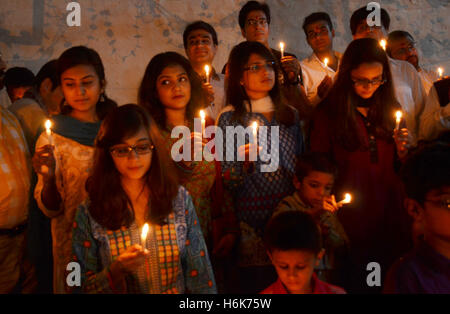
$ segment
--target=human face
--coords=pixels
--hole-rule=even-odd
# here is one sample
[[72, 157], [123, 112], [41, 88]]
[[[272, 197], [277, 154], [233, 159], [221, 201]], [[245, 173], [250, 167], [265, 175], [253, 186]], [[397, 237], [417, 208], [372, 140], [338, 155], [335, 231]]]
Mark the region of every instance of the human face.
[[187, 40], [187, 44], [186, 53], [193, 67], [201, 66], [207, 64], [212, 64], [214, 58], [216, 53], [217, 47], [214, 43], [213, 39], [211, 34], [205, 30], [201, 29], [197, 29], [189, 33]]
[[308, 43], [315, 53], [320, 53], [329, 52], [332, 48], [332, 41], [334, 37], [334, 30], [330, 31], [328, 23], [325, 21], [318, 21], [313, 23], [306, 26], [307, 41]]
[[166, 110], [185, 110], [190, 100], [191, 94], [191, 87], [188, 75], [185, 69], [179, 65], [170, 65], [165, 68], [157, 78], [157, 89], [158, 97]]
[[425, 198], [423, 211], [421, 213], [422, 218], [424, 227], [428, 236], [433, 238], [442, 240], [450, 244], [450, 209], [448, 203], [443, 205], [443, 201], [450, 200], [450, 185], [440, 189], [433, 190], [427, 193]]
[[372, 27], [368, 26], [367, 22], [368, 21], [364, 20], [358, 24], [355, 34], [354, 33], [353, 37], [354, 40], [364, 38], [372, 38], [378, 41], [379, 41], [386, 38], [387, 34], [386, 29], [382, 26], [374, 26]]
[[364, 99], [370, 99], [376, 91], [383, 83], [383, 65], [378, 62], [374, 63], [363, 63], [355, 69], [351, 71], [351, 78], [353, 82], [353, 86], [355, 93]]
[[84, 113], [95, 113], [97, 104], [101, 94], [104, 90], [104, 82], [101, 82], [93, 66], [89, 65], [78, 65], [64, 71], [61, 76], [61, 86], [66, 102], [71, 106], [73, 111]]
[[6, 71], [7, 67], [6, 63], [3, 59], [1, 52], [0, 53], [0, 90], [3, 89], [4, 85], [4, 78]]
[[267, 96], [274, 86], [275, 82], [275, 76], [274, 65], [261, 56], [257, 54], [251, 54], [244, 70], [243, 75], [241, 82], [245, 89], [247, 94], [250, 98], [255, 100], [263, 98]]
[[[149, 137], [149, 134], [143, 126], [135, 135], [125, 140], [121, 143], [111, 147], [110, 152], [115, 165], [122, 178], [122, 179], [135, 180], [142, 180], [150, 168], [152, 157], [152, 144]], [[128, 151], [127, 156], [118, 156], [116, 155], [122, 151]], [[133, 147], [134, 149], [130, 151], [129, 147]]]
[[323, 252], [316, 254], [312, 252], [304, 250], [289, 250], [285, 251], [279, 250], [274, 250], [268, 254], [275, 268], [279, 278], [287, 289], [290, 294], [299, 294], [312, 293], [311, 280], [315, 267], [319, 265], [319, 262], [323, 255]]
[[334, 175], [326, 173], [317, 171], [311, 171], [300, 183], [296, 178], [294, 183], [301, 198], [308, 205], [318, 209], [323, 209], [323, 202], [325, 197], [330, 196], [333, 187], [334, 181]]
[[417, 69], [419, 68], [419, 60], [417, 50], [416, 50], [414, 41], [411, 38], [405, 37], [398, 40], [392, 41], [389, 42], [392, 57], [395, 59], [406, 61], [410, 63]]
[[245, 24], [244, 29], [241, 30], [243, 37], [245, 37], [247, 41], [256, 41], [261, 43], [267, 46], [268, 45], [269, 31], [269, 27], [268, 23], [267, 18], [264, 12], [259, 10], [257, 11], [251, 11], [247, 16]]
[[7, 88], [7, 92], [9, 97], [11, 101], [11, 103], [15, 102], [15, 101], [23, 98], [25, 93], [30, 89], [31, 89], [31, 86], [26, 86], [28, 87], [18, 87], [10, 88], [12, 87]]

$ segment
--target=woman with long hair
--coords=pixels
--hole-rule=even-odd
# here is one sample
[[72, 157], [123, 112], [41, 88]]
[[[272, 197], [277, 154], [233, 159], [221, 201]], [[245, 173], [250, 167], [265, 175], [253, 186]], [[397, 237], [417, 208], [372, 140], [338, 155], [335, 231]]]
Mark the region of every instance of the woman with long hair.
[[[82, 291], [93, 293], [216, 293], [213, 274], [206, 248], [191, 197], [185, 188], [180, 187], [173, 162], [170, 158], [164, 143], [155, 124], [144, 109], [136, 105], [131, 104], [119, 107], [105, 118], [97, 139], [92, 173], [86, 184], [88, 199], [78, 208], [73, 229], [73, 249], [82, 271]], [[141, 232], [145, 223], [150, 225], [146, 239], [141, 239]]]
[[[178, 132], [173, 133], [174, 128], [186, 128], [190, 136], [187, 140], [187, 145], [193, 148], [196, 144], [190, 146], [192, 142], [202, 143], [201, 151], [207, 150], [204, 147], [206, 140], [199, 132], [194, 130], [194, 118], [199, 117], [200, 110], [207, 107], [200, 77], [194, 70], [187, 59], [175, 52], [164, 52], [153, 57], [147, 67], [139, 89], [139, 104], [146, 108], [159, 127], [168, 150], [173, 153], [174, 144], [180, 141], [180, 136]], [[223, 272], [218, 269], [222, 259], [230, 255], [239, 231], [232, 208], [231, 199], [222, 188], [222, 181], [219, 161], [203, 158], [196, 158], [192, 155], [190, 160], [183, 160], [176, 163], [180, 174], [181, 183], [191, 194], [208, 249], [212, 253], [211, 257], [221, 292], [224, 288], [222, 284], [224, 280]]]
[[69, 291], [66, 283], [66, 269], [71, 257], [71, 230], [76, 208], [86, 198], [85, 183], [92, 165], [94, 149], [94, 141], [100, 126], [101, 121], [110, 109], [116, 107], [116, 103], [109, 99], [105, 93], [106, 82], [104, 68], [100, 57], [96, 51], [83, 46], [78, 46], [66, 50], [57, 61], [57, 72], [64, 98], [64, 106], [61, 114], [52, 117], [52, 143], [45, 132], [40, 135], [35, 146], [36, 150], [33, 160], [33, 165], [39, 179], [34, 192], [39, 208], [51, 219], [54, 264], [53, 289], [55, 293], [64, 293]]
[[338, 215], [350, 239], [352, 262], [349, 266], [349, 272], [357, 277], [349, 278], [350, 282], [348, 287], [350, 291], [362, 291], [366, 289], [367, 266], [369, 262], [378, 262], [383, 270], [398, 255], [407, 248], [407, 231], [403, 228], [407, 221], [402, 211], [402, 197], [401, 184], [395, 170], [398, 163], [406, 156], [411, 140], [408, 129], [396, 129], [396, 110], [402, 110], [395, 96], [393, 83], [387, 55], [374, 39], [360, 39], [352, 42], [344, 54], [335, 83], [326, 99], [318, 107], [312, 122], [310, 137], [311, 150], [329, 153], [338, 166], [340, 175], [336, 183], [339, 196], [349, 191], [353, 196], [353, 202], [339, 211]]
[[[225, 186], [232, 195], [237, 217], [240, 224], [241, 236], [238, 251], [238, 281], [235, 292], [248, 293], [258, 293], [276, 279], [276, 275], [267, 256], [262, 239], [265, 226], [279, 202], [285, 197], [292, 194], [295, 189], [292, 181], [295, 168], [296, 158], [303, 152], [303, 140], [298, 112], [281, 98], [278, 77], [279, 71], [273, 54], [263, 45], [256, 42], [243, 42], [231, 50], [228, 65], [227, 105], [218, 117], [218, 126], [224, 133], [223, 139], [227, 139], [232, 128], [246, 128], [257, 122], [258, 128], [267, 127], [266, 138], [260, 136], [258, 143], [266, 148], [271, 157], [269, 162], [260, 158], [253, 162], [248, 161], [237, 161], [249, 156], [256, 150], [254, 141], [238, 147], [238, 141], [224, 141], [224, 152], [233, 152], [234, 160], [223, 159], [222, 168]], [[272, 169], [263, 171], [270, 161]]]

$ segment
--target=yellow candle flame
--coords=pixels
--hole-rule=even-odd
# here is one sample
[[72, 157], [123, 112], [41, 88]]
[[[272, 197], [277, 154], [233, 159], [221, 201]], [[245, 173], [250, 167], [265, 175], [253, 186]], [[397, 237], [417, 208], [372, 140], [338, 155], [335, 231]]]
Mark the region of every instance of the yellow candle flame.
[[253, 122], [252, 126], [254, 134], [255, 132], [256, 134], [257, 126], [258, 128], [258, 123], [257, 122]]
[[200, 110], [200, 116], [202, 120], [204, 120], [206, 116], [204, 111], [202, 110]]
[[438, 69], [439, 77], [442, 78], [444, 70], [442, 69], [444, 68], [439, 67]]
[[149, 226], [146, 222], [142, 228], [141, 239], [141, 243], [144, 244], [145, 244], [147, 236], [149, 230]]
[[330, 59], [326, 58], [324, 60], [325, 67], [327, 67], [329, 62], [329, 60]]
[[387, 43], [385, 39], [381, 39], [383, 40], [380, 40], [380, 45], [383, 49], [383, 50], [387, 51], [386, 50]]
[[284, 42], [280, 42], [280, 45], [279, 43], [281, 51], [285, 51], [284, 50], [285, 45]]
[[51, 132], [52, 122], [50, 120], [46, 120], [45, 124], [46, 132], [47, 134], [51, 134]]
[[343, 203], [347, 204], [351, 202], [352, 200], [352, 198], [351, 194], [347, 193], [345, 195], [344, 201], [343, 199]]
[[210, 69], [209, 65], [205, 65], [204, 69], [205, 69], [206, 76], [209, 76], [210, 70]]
[[397, 111], [396, 114], [396, 121], [399, 122], [401, 121], [402, 117], [402, 111]]

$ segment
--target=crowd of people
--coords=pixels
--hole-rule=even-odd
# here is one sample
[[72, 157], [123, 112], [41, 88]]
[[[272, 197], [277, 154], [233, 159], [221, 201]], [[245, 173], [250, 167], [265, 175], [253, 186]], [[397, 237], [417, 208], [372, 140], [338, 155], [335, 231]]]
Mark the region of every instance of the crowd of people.
[[[413, 36], [404, 29], [389, 33], [390, 17], [386, 9], [381, 9], [381, 26], [368, 26], [366, 6], [354, 11], [349, 22], [353, 40], [342, 54], [332, 49], [335, 30], [329, 14], [317, 11], [304, 18], [303, 29], [313, 53], [304, 60], [269, 47], [271, 16], [268, 4], [250, 0], [240, 10], [238, 20], [245, 41], [233, 47], [221, 74], [212, 65], [219, 43], [215, 29], [203, 20], [187, 25], [182, 37], [187, 58], [175, 52], [163, 52], [150, 59], [141, 80], [135, 104], [118, 104], [106, 95], [107, 78], [100, 53], [86, 46], [71, 47], [43, 66], [36, 76], [27, 68], [15, 67], [8, 69], [0, 55], [0, 184], [0, 293], [222, 293], [245, 294], [450, 293], [450, 103], [441, 103], [435, 82], [446, 80], [421, 67]], [[368, 264], [378, 263], [382, 285], [368, 285]], [[250, 129], [255, 124], [270, 132], [248, 133], [243, 143], [237, 139], [236, 129]], [[80, 265], [80, 285], [69, 285], [70, 262]], [[201, 110], [206, 113], [200, 133], [195, 125]], [[222, 136], [202, 132], [211, 126], [222, 131]], [[190, 158], [175, 160], [173, 151], [186, 153]], [[267, 151], [277, 166], [268, 171]], [[209, 153], [198, 157], [192, 146]], [[52, 121], [51, 130], [43, 128], [46, 120]], [[351, 200], [340, 201], [345, 193], [351, 193]], [[226, 151], [227, 158], [216, 157]], [[386, 49], [379, 44], [386, 39]]]

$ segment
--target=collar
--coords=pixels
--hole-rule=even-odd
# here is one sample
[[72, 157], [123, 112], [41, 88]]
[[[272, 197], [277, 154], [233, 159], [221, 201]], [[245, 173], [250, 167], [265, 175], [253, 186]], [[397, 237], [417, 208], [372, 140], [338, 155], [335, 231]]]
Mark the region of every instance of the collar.
[[[256, 113], [264, 113], [276, 111], [272, 100], [270, 96], [271, 95], [269, 95], [265, 97], [257, 100], [250, 100], [251, 106], [251, 112]], [[250, 112], [250, 107], [248, 101], [246, 101], [245, 104], [247, 108], [247, 111]]]

